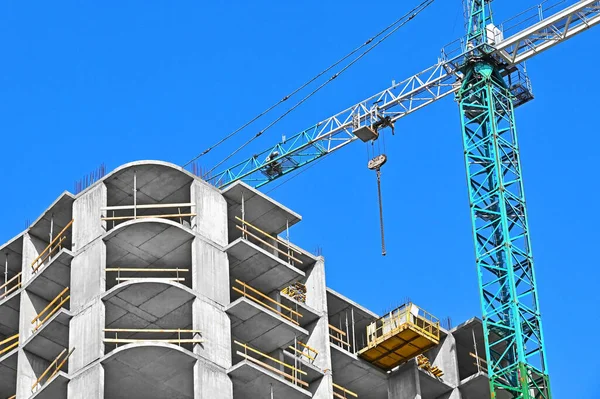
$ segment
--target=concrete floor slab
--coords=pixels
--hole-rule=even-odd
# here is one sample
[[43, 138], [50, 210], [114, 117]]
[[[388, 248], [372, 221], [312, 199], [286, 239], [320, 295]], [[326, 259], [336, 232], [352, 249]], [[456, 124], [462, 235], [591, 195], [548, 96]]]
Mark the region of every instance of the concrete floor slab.
[[387, 399], [387, 374], [369, 364], [355, 355], [333, 344], [330, 344], [332, 360], [332, 370], [334, 378], [334, 382], [358, 394], [360, 399]]
[[61, 371], [62, 372], [57, 373], [53, 378], [47, 381], [39, 388], [37, 388], [36, 392], [29, 399], [67, 399], [67, 387], [70, 380], [69, 376], [65, 373]]
[[190, 352], [174, 345], [157, 343], [138, 343], [125, 345], [115, 350], [101, 360], [105, 373], [105, 397], [112, 399], [161, 399], [165, 398], [182, 399], [190, 399], [194, 398], [193, 373], [193, 368], [198, 358]]
[[13, 350], [0, 356], [0, 398], [6, 398], [10, 397], [16, 393], [17, 371], [18, 348], [14, 348]]
[[230, 275], [232, 279], [238, 279], [263, 292], [268, 293], [282, 288], [291, 283], [299, 280], [305, 276], [305, 273], [245, 239], [239, 238], [228, 245], [225, 250], [229, 256], [230, 270]]
[[232, 334], [234, 339], [241, 341], [265, 353], [269, 353], [277, 349], [286, 347], [293, 342], [295, 337], [301, 340], [308, 336], [308, 331], [294, 324], [286, 319], [246, 298], [239, 298], [226, 308], [226, 312], [230, 315], [232, 323]]
[[26, 286], [25, 289], [50, 302], [66, 287], [70, 285], [70, 267], [74, 254], [69, 250], [64, 248], [46, 264], [38, 269]]
[[67, 348], [69, 343], [69, 322], [72, 316], [67, 310], [61, 309], [48, 320], [31, 336], [24, 342], [21, 345], [25, 350], [51, 362], [59, 355], [62, 350]]
[[313, 397], [310, 392], [287, 381], [282, 377], [266, 369], [247, 360], [243, 360], [232, 367], [228, 372], [229, 375], [232, 379], [234, 387], [234, 399], [246, 399], [269, 398], [271, 393], [271, 385], [273, 389], [273, 397], [277, 398], [294, 399], [304, 399]]

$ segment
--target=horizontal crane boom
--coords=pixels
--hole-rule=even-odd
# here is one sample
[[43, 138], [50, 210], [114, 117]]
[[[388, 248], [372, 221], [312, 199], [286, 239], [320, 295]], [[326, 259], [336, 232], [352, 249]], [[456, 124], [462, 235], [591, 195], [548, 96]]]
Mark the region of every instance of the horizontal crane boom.
[[[352, 133], [357, 127], [370, 126], [386, 117], [393, 122], [459, 90], [462, 74], [459, 69], [470, 52], [477, 49], [471, 49], [455, 57], [451, 58], [444, 56], [433, 66], [398, 83], [343, 111], [320, 122], [301, 132], [278, 143], [274, 146], [213, 176], [208, 176], [207, 180], [221, 189], [238, 180], [242, 180], [254, 187], [260, 187], [340, 149], [359, 138]], [[595, 25], [600, 22], [600, 0], [581, 0], [547, 18], [540, 16], [538, 21], [525, 29], [497, 43], [492, 43], [492, 54], [503, 62], [506, 71], [515, 70], [518, 64]]]

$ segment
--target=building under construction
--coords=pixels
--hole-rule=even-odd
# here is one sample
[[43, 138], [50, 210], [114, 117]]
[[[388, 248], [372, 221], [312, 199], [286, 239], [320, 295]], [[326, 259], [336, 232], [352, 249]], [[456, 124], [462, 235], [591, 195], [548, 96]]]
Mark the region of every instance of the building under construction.
[[436, 317], [411, 302], [385, 315], [378, 315], [327, 287], [325, 261], [289, 241], [289, 230], [301, 220], [301, 216], [240, 181], [220, 190], [178, 166], [154, 160], [125, 164], [75, 195], [65, 191], [28, 229], [0, 247], [0, 260], [4, 273], [0, 296], [0, 398], [79, 399], [307, 399], [355, 398], [366, 399], [478, 399], [490, 397], [481, 320], [472, 319], [449, 331], [441, 327]]

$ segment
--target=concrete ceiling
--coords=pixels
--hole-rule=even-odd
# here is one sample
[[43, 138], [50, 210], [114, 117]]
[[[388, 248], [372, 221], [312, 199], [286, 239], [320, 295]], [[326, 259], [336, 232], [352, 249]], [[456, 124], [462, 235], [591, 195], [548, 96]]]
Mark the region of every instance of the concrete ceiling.
[[137, 204], [182, 203], [186, 203], [190, 201], [190, 186], [193, 178], [187, 174], [181, 171], [168, 166], [151, 163], [138, 163], [117, 171], [113, 174], [106, 178], [104, 182], [107, 188], [107, 199], [108, 206], [125, 205], [133, 205], [134, 171], [136, 175], [137, 199]]
[[[22, 270], [23, 233], [22, 233], [2, 246], [0, 248], [0, 267], [3, 271], [6, 265], [8, 265], [9, 274], [9, 278], [18, 273]], [[6, 261], [8, 256], [8, 262]]]
[[234, 398], [239, 399], [246, 399], [271, 398], [271, 386], [274, 398], [297, 399], [302, 399], [311, 398], [312, 394], [308, 391], [295, 385], [272, 372], [247, 360], [243, 360], [235, 365], [230, 369], [229, 374], [232, 379], [234, 388]]
[[0, 398], [8, 398], [16, 393], [17, 368], [18, 348], [16, 348], [11, 351], [0, 356]]
[[257, 190], [238, 180], [221, 192], [226, 199], [228, 204], [229, 230], [230, 241], [240, 236], [239, 230], [235, 228], [235, 225], [240, 223], [235, 217], [242, 217], [241, 210], [242, 196], [244, 200], [245, 220], [249, 223], [270, 234], [276, 235], [286, 230], [287, 226], [292, 226], [301, 220], [301, 216], [261, 193]]
[[[103, 238], [106, 244], [107, 268], [114, 268], [118, 267], [127, 268], [179, 268], [191, 270], [192, 258], [192, 252], [191, 247], [194, 237], [193, 233], [174, 222], [163, 220], [137, 220], [124, 223], [111, 231]], [[129, 272], [123, 272], [120, 277], [172, 277], [162, 272], [152, 273], [146, 272], [137, 274]], [[107, 284], [109, 288], [116, 284], [115, 278], [117, 274], [112, 272], [107, 275]], [[184, 285], [191, 287], [191, 272], [181, 273], [181, 277], [186, 278]]]
[[[264, 353], [270, 353], [277, 349], [286, 347], [294, 341], [294, 337], [301, 340], [308, 336], [308, 331], [292, 323], [273, 312], [257, 304], [246, 298], [239, 298], [226, 308], [226, 312], [230, 314], [233, 338], [242, 342]], [[241, 348], [234, 344], [234, 350]]]
[[[74, 196], [68, 192], [64, 192], [50, 207], [47, 211], [38, 218], [31, 226], [28, 233], [48, 243], [50, 242], [49, 235], [50, 234], [51, 222], [53, 219], [53, 235], [56, 236], [72, 219], [72, 207], [74, 200]], [[71, 235], [69, 230], [66, 233], [67, 240], [63, 242], [63, 246], [70, 248], [71, 246]]]
[[67, 348], [69, 343], [69, 323], [71, 316], [66, 310], [61, 309], [48, 320], [30, 337], [24, 342], [20, 344], [26, 351], [46, 360], [50, 363], [61, 353], [61, 351]]
[[10, 337], [17, 333], [18, 333], [19, 323], [20, 295], [20, 291], [16, 291], [16, 292], [0, 302], [0, 341], [2, 341], [4, 337]]
[[333, 378], [335, 383], [358, 394], [360, 399], [387, 399], [387, 374], [377, 369], [361, 359], [350, 353], [339, 348], [335, 345], [331, 345], [332, 365]]
[[304, 272], [290, 265], [256, 245], [243, 239], [237, 239], [226, 247], [225, 250], [229, 256], [230, 275], [233, 280], [237, 279], [267, 294], [275, 290], [279, 290], [292, 282], [298, 281], [305, 276]]
[[153, 344], [131, 344], [120, 347], [101, 360], [105, 371], [105, 397], [112, 399], [190, 399], [194, 398], [193, 373], [193, 367], [197, 360], [193, 354], [183, 349], [169, 345], [155, 343]]
[[70, 268], [73, 255], [71, 251], [64, 249], [58, 253], [58, 256], [53, 257], [50, 263], [42, 267], [36, 272], [31, 280], [26, 284], [26, 290], [49, 302], [53, 300], [62, 290], [70, 285]]

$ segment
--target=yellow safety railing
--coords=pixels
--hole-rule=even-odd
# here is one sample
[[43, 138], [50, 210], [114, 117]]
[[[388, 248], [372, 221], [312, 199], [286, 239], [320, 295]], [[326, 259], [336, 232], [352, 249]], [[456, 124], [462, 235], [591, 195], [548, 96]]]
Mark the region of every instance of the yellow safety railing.
[[[195, 203], [173, 203], [169, 204], [157, 204], [135, 205], [116, 206], [102, 207], [101, 209], [107, 212], [112, 211], [112, 216], [101, 217], [101, 220], [106, 221], [118, 221], [153, 218], [180, 219], [180, 223], [183, 223], [183, 218], [196, 216], [196, 213], [192, 212], [192, 208], [195, 207]], [[172, 214], [166, 214], [140, 215], [136, 214], [138, 210], [151, 209], [164, 209], [166, 208], [177, 208], [178, 213]], [[133, 211], [133, 215], [119, 216], [115, 216], [115, 211], [126, 211], [129, 210]], [[190, 212], [183, 212], [182, 214], [181, 208], [190, 208]]]
[[[19, 334], [16, 334], [2, 341], [0, 341], [0, 355], [1, 355], [13, 349], [19, 345]], [[7, 345], [3, 348], [2, 347], [3, 345]]]
[[14, 395], [8, 398], [9, 399], [16, 399], [16, 395]]
[[[358, 395], [354, 392], [347, 389], [337, 384], [334, 383], [332, 384], [334, 389], [333, 396], [337, 398], [344, 399], [348, 398], [349, 396], [351, 397], [358, 398]], [[337, 390], [341, 392], [341, 393], [336, 392], [335, 390]]]
[[329, 335], [332, 340], [332, 342], [344, 349], [350, 351], [352, 346], [348, 341], [346, 332], [330, 324], [329, 325]]
[[[317, 356], [319, 352], [315, 349], [312, 348], [304, 343], [300, 341], [296, 341], [296, 347], [291, 345], [287, 347], [293, 352], [295, 356], [300, 358], [305, 357], [311, 364], [315, 361]], [[297, 345], [301, 347], [301, 349], [298, 349]]]
[[20, 288], [21, 288], [22, 284], [22, 278], [21, 280], [22, 273], [20, 272], [7, 281], [1, 286], [0, 287], [0, 291], [4, 291], [5, 292], [0, 292], [0, 299], [2, 299], [6, 297], [12, 293]]
[[42, 385], [42, 381], [47, 374], [53, 369], [52, 373], [48, 377], [45, 382], [47, 382], [53, 378], [61, 369], [67, 361], [72, 354], [75, 349], [74, 348], [66, 354], [67, 349], [63, 349], [63, 350], [41, 375], [32, 386], [31, 390], [34, 391], [36, 387]]
[[[307, 373], [298, 368], [281, 361], [266, 354], [243, 343], [234, 340], [235, 344], [243, 348], [244, 352], [236, 351], [237, 354], [245, 359], [262, 367], [289, 380], [297, 385], [308, 388], [309, 384], [301, 380], [301, 375], [307, 376]], [[271, 361], [276, 365], [283, 366], [284, 369], [290, 370], [291, 374], [285, 372], [275, 366], [270, 365], [264, 361]], [[252, 353], [259, 356], [261, 360], [249, 355], [248, 352]]]
[[[128, 281], [151, 278], [154, 279], [158, 279], [168, 281], [181, 282], [185, 281], [185, 277], [180, 277], [179, 273], [186, 273], [190, 270], [186, 268], [122, 268], [119, 267], [115, 268], [106, 268], [105, 271], [108, 272], [117, 272], [116, 282]], [[170, 273], [174, 273], [177, 275], [174, 277], [163, 277], [159, 278], [155, 277], [122, 277], [121, 274], [122, 272], [127, 273]]]
[[389, 338], [395, 335], [400, 331], [408, 327], [415, 330], [439, 343], [440, 331], [440, 325], [439, 320], [427, 312], [412, 303], [408, 303], [391, 312], [373, 323], [367, 327], [367, 337], [368, 347], [372, 347]]
[[[250, 236], [259, 242], [274, 250], [287, 259], [288, 263], [292, 264], [296, 262], [303, 265], [302, 261], [294, 256], [296, 251], [289, 242], [277, 237], [275, 237], [253, 225], [239, 217], [234, 217], [243, 224], [242, 226], [236, 225], [235, 227], [242, 232], [242, 237], [246, 239]], [[267, 242], [266, 239], [272, 240], [272, 242], [283, 245], [288, 251], [284, 251], [272, 243]], [[249, 227], [257, 233], [250, 232], [247, 227]], [[260, 234], [263, 238], [259, 237]]]
[[475, 359], [475, 361], [473, 364], [477, 366], [478, 372], [487, 372], [488, 365], [486, 360], [470, 352], [469, 351], [469, 355]]
[[[232, 289], [245, 297], [262, 306], [272, 311], [295, 324], [299, 326], [298, 318], [303, 317], [300, 313], [268, 296], [256, 289], [241, 281], [236, 278], [235, 282], [242, 287], [240, 288], [232, 285]], [[263, 299], [262, 300], [251, 294], [254, 294]], [[270, 302], [273, 306], [270, 305], [266, 302]], [[289, 314], [282, 313], [284, 312]]]
[[[120, 329], [115, 328], [111, 329], [104, 329], [104, 333], [115, 333], [115, 338], [105, 338], [104, 343], [114, 343], [118, 348], [118, 344], [122, 344], [142, 342], [156, 342], [177, 344], [181, 347], [181, 344], [199, 344], [205, 341], [201, 339], [191, 338], [182, 338], [182, 334], [192, 334], [192, 337], [194, 337], [202, 332], [198, 330], [188, 329]], [[164, 334], [177, 334], [177, 338], [160, 339], [148, 338], [118, 338], [118, 333], [141, 333]]]
[[46, 260], [50, 258], [55, 250], [58, 249], [58, 250], [62, 249], [62, 244], [66, 239], [65, 235], [67, 231], [72, 225], [74, 220], [71, 220], [56, 236], [31, 264], [34, 273], [44, 264]]
[[34, 331], [38, 329], [51, 317], [70, 299], [70, 295], [65, 295], [68, 291], [70, 287], [66, 287], [32, 320], [31, 324], [36, 324]]

